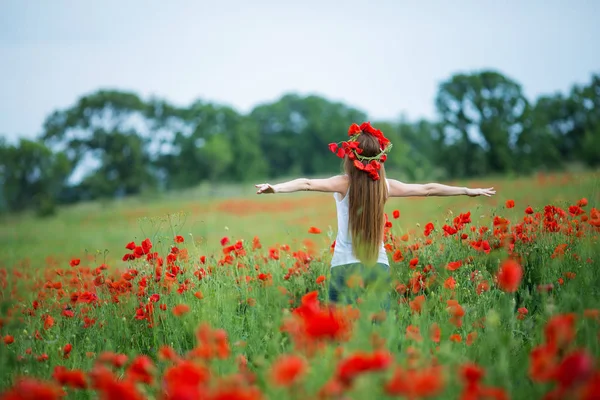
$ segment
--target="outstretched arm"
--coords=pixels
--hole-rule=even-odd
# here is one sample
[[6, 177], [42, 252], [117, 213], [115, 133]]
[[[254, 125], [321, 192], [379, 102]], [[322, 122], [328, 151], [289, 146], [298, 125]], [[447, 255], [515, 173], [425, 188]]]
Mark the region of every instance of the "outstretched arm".
[[451, 196], [464, 195], [473, 197], [483, 195], [489, 197], [495, 194], [495, 190], [491, 188], [484, 189], [450, 186], [437, 183], [419, 184], [408, 184], [395, 180], [389, 179], [390, 189], [390, 197], [416, 197], [420, 196], [424, 197], [431, 196]]
[[301, 191], [307, 191], [328, 192], [332, 193], [337, 192], [343, 194], [345, 194], [348, 188], [348, 177], [340, 175], [325, 179], [313, 179], [301, 178], [278, 184], [272, 185], [268, 183], [258, 184], [254, 186], [258, 189], [257, 194], [290, 193]]

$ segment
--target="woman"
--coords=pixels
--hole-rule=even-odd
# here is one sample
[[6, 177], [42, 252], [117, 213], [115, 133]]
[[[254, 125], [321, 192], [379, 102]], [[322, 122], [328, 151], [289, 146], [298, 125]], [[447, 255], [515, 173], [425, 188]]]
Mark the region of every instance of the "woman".
[[368, 121], [360, 125], [352, 124], [348, 130], [349, 139], [341, 144], [333, 143], [329, 145], [331, 151], [344, 160], [344, 174], [325, 179], [308, 179], [302, 178], [274, 185], [266, 183], [256, 185], [258, 194], [289, 193], [301, 191], [332, 192], [336, 201], [338, 229], [331, 265], [331, 277], [329, 281], [329, 299], [334, 302], [354, 300], [356, 295], [349, 297], [347, 288], [349, 278], [357, 274], [362, 280], [358, 286], [375, 287], [374, 282], [390, 283], [390, 278], [388, 257], [384, 247], [384, 207], [389, 197], [440, 196], [466, 195], [471, 196], [491, 196], [495, 194], [494, 188], [478, 189], [449, 186], [436, 183], [420, 184], [408, 184], [392, 179], [386, 179], [383, 164], [392, 145], [380, 130], [373, 128]]

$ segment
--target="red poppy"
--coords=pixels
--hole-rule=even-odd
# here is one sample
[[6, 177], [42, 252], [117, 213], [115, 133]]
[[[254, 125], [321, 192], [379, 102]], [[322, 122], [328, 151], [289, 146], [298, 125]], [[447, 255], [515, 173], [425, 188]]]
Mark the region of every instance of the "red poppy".
[[44, 329], [50, 329], [54, 324], [54, 319], [53, 317], [49, 315], [45, 315], [43, 318], [44, 324]]
[[463, 307], [459, 304], [457, 300], [447, 300], [447, 309], [451, 316], [450, 321], [455, 326], [460, 328], [462, 325], [462, 318], [465, 314]]
[[393, 210], [393, 217], [394, 219], [398, 219], [400, 217], [400, 213], [399, 210]]
[[420, 313], [422, 309], [422, 307], [425, 301], [425, 296], [423, 295], [419, 295], [414, 298], [409, 304], [410, 307], [413, 312]]
[[462, 338], [460, 334], [452, 334], [449, 338], [449, 340], [456, 343], [460, 343], [462, 342]]
[[87, 383], [84, 372], [80, 370], [69, 370], [63, 366], [56, 366], [52, 375], [53, 379], [62, 386], [65, 386], [78, 389], [84, 389], [87, 387]]
[[115, 398], [131, 400], [142, 400], [147, 396], [142, 396], [136, 387], [136, 383], [130, 379], [120, 380], [107, 368], [101, 364], [97, 364], [93, 368], [90, 374], [91, 386], [98, 392], [100, 399], [111, 399]]
[[120, 368], [124, 366], [128, 360], [128, 356], [124, 354], [119, 354], [112, 352], [108, 351], [100, 354], [96, 361], [109, 364], [116, 368]]
[[448, 236], [456, 234], [458, 231], [455, 227], [447, 226], [449, 225], [445, 225], [441, 228], [444, 230], [445, 234], [445, 236]]
[[180, 361], [180, 357], [178, 355], [172, 347], [167, 345], [161, 345], [161, 346], [158, 351], [158, 356], [159, 360], [166, 361], [176, 362]]
[[62, 354], [64, 358], [69, 358], [69, 355], [72, 349], [72, 345], [69, 343], [63, 347], [63, 349]]
[[571, 343], [572, 343], [575, 337], [575, 314], [571, 313], [561, 314], [551, 317], [549, 321], [547, 322], [544, 330], [546, 342], [553, 348], [557, 348], [559, 349], [566, 348]]
[[309, 228], [308, 233], [313, 234], [320, 234], [321, 232], [322, 231], [318, 228], [313, 226]]
[[53, 383], [40, 381], [34, 378], [24, 377], [17, 379], [14, 385], [8, 391], [3, 391], [2, 396], [3, 399], [38, 399], [57, 400], [65, 397], [67, 395], [62, 388]]
[[520, 307], [517, 311], [518, 311], [517, 319], [522, 320], [523, 320], [528, 313], [528, 309], [524, 307]]
[[559, 365], [556, 371], [556, 379], [563, 388], [568, 388], [572, 387], [577, 383], [586, 381], [594, 372], [594, 358], [588, 354], [587, 350], [577, 350], [565, 356]]
[[437, 323], [433, 323], [430, 329], [430, 337], [433, 342], [438, 343], [440, 342], [441, 334], [441, 330], [438, 324]]
[[434, 227], [433, 223], [430, 222], [426, 224], [424, 231], [424, 235], [427, 237], [429, 236], [434, 229]]
[[505, 203], [506, 208], [511, 209], [509, 208], [514, 208], [515, 204], [514, 200], [507, 200]]
[[140, 382], [148, 384], [152, 384], [154, 380], [153, 374], [155, 368], [152, 360], [148, 356], [142, 355], [138, 355], [132, 362], [127, 369], [126, 376], [130, 381], [135, 382]]
[[470, 242], [471, 247], [478, 251], [481, 251], [487, 253], [485, 254], [489, 254], [491, 250], [491, 246], [487, 240], [478, 239], [480, 240]]
[[353, 163], [356, 168], [362, 171], [366, 170], [365, 169], [365, 165], [362, 162], [358, 160], [354, 160]]
[[462, 260], [458, 260], [458, 261], [449, 262], [446, 267], [447, 270], [454, 271], [461, 267], [462, 265]]
[[80, 263], [80, 259], [74, 259], [76, 258], [72, 259], [71, 259], [70, 263], [69, 263], [71, 267], [74, 267], [79, 265]]
[[529, 359], [529, 375], [532, 380], [536, 382], [548, 382], [554, 375], [557, 361], [557, 357], [555, 351], [547, 345], [539, 345], [530, 352]]
[[6, 345], [10, 345], [10, 344], [14, 343], [14, 337], [11, 335], [7, 335], [3, 337], [3, 340]]
[[358, 352], [341, 361], [337, 368], [336, 375], [339, 381], [348, 386], [355, 378], [364, 373], [385, 370], [391, 363], [393, 358], [390, 353], [383, 351], [376, 351], [372, 353]]
[[316, 283], [319, 284], [323, 283], [326, 279], [326, 277], [322, 275], [321, 274], [318, 278], [317, 276]]
[[190, 307], [188, 305], [184, 304], [180, 304], [173, 307], [172, 312], [174, 315], [178, 317], [183, 315], [189, 312], [190, 311]]
[[136, 258], [140, 258], [144, 255], [144, 251], [142, 247], [140, 246], [136, 246], [133, 251], [133, 256]]
[[182, 243], [184, 242], [184, 238], [180, 235], [176, 235], [174, 239], [175, 243]]
[[478, 333], [475, 331], [471, 332], [467, 335], [467, 337], [466, 342], [467, 346], [471, 346], [477, 338], [478, 337]]
[[272, 366], [271, 373], [272, 380], [275, 385], [287, 387], [295, 383], [303, 377], [308, 368], [308, 364], [305, 359], [295, 355], [280, 355], [275, 361]]
[[402, 396], [403, 398], [414, 399], [429, 398], [437, 396], [443, 391], [444, 385], [442, 367], [438, 365], [433, 366], [428, 366], [420, 369], [397, 367], [389, 382], [386, 383], [385, 388], [386, 393], [391, 396]]
[[394, 262], [397, 263], [402, 262], [404, 258], [402, 253], [400, 249], [396, 249], [398, 250], [395, 250], [392, 257]]
[[407, 340], [418, 341], [416, 342], [422, 341], [422, 338], [418, 326], [410, 325], [408, 327], [407, 325], [405, 337]]
[[154, 294], [150, 296], [149, 300], [154, 303], [158, 302], [160, 299], [160, 295], [158, 294]]
[[444, 287], [451, 290], [454, 290], [456, 285], [456, 280], [452, 277], [450, 277], [446, 279], [444, 283]]
[[163, 379], [165, 387], [165, 392], [169, 394], [169, 398], [174, 399], [184, 399], [201, 398], [205, 396], [203, 386], [210, 380], [210, 371], [205, 366], [187, 360], [183, 360], [165, 370]]
[[348, 134], [350, 136], [355, 135], [361, 133], [362, 129], [361, 128], [358, 124], [354, 123], [349, 127]]
[[523, 275], [523, 271], [521, 266], [517, 261], [510, 259], [506, 259], [502, 264], [499, 270], [497, 275], [498, 283], [499, 287], [504, 291], [509, 293], [516, 292], [520, 284]]
[[141, 246], [144, 254], [149, 254], [151, 249], [152, 249], [152, 242], [149, 240], [151, 239], [146, 238], [143, 242], [142, 240]]
[[533, 211], [532, 207], [528, 206], [530, 207], [528, 207], [525, 209], [525, 213], [530, 215], [534, 213], [534, 209]]

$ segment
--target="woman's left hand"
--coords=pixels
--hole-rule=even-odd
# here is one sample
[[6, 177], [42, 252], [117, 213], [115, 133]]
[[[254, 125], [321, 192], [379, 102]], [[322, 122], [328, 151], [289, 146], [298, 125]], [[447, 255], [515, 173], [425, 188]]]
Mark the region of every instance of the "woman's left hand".
[[258, 184], [254, 186], [257, 188], [258, 188], [257, 194], [271, 194], [276, 193], [276, 192], [273, 186], [267, 183], [262, 183], [264, 184]]

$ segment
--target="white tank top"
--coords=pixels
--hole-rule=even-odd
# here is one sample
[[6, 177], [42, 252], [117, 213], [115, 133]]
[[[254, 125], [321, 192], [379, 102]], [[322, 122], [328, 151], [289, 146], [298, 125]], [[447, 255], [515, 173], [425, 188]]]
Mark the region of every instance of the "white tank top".
[[[361, 263], [353, 254], [352, 239], [349, 230], [349, 204], [348, 193], [343, 197], [338, 193], [334, 193], [333, 195], [336, 201], [338, 229], [334, 251], [331, 263], [331, 267], [348, 264], [357, 263]], [[377, 263], [381, 263], [389, 266], [389, 260], [382, 241], [380, 248]], [[387, 187], [389, 192], [389, 183], [386, 178]]]

